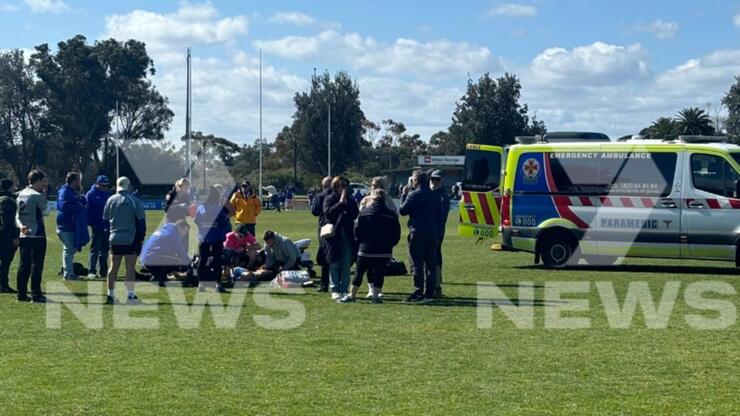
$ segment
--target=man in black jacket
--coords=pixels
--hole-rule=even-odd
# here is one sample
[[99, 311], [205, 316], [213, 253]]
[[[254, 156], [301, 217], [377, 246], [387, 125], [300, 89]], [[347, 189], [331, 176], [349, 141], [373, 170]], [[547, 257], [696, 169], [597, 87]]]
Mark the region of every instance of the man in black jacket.
[[[439, 229], [442, 202], [438, 195], [429, 188], [429, 180], [427, 174], [419, 170], [414, 172], [412, 179], [412, 184], [415, 190], [409, 194], [399, 210], [400, 215], [409, 216], [408, 226], [409, 230], [408, 242], [409, 248], [409, 256], [414, 279], [415, 291], [408, 297], [407, 302], [432, 302], [437, 285], [437, 256]], [[425, 274], [425, 266], [431, 272]]]
[[20, 230], [16, 223], [17, 206], [13, 180], [9, 179], [2, 179], [0, 182], [0, 293], [16, 293], [16, 291], [10, 287], [8, 277], [10, 264], [12, 263], [19, 243]]
[[323, 208], [325, 199], [331, 192], [331, 184], [332, 178], [328, 176], [323, 178], [322, 183], [322, 191], [314, 196], [311, 205], [311, 214], [318, 218], [318, 229], [317, 233], [319, 245], [316, 259], [318, 264], [321, 266], [321, 283], [318, 292], [328, 292], [329, 284], [329, 265], [326, 260], [324, 242], [319, 236], [321, 227], [326, 224]]
[[434, 193], [438, 195], [441, 201], [441, 207], [439, 221], [437, 252], [437, 287], [434, 294], [435, 298], [442, 298], [442, 267], [443, 263], [442, 256], [442, 246], [446, 230], [446, 223], [448, 218], [450, 207], [450, 197], [445, 189], [443, 185], [443, 173], [439, 170], [434, 170], [430, 176], [430, 187]]

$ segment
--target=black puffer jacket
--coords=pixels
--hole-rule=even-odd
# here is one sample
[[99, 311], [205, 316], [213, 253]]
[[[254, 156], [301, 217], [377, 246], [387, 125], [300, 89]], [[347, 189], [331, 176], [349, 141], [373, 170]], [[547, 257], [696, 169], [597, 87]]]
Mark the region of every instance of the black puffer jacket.
[[16, 217], [17, 209], [16, 196], [10, 192], [0, 191], [0, 219], [0, 246], [5, 247], [10, 247], [15, 239], [19, 238], [20, 231], [16, 223]]
[[355, 227], [355, 236], [357, 240], [359, 248], [358, 255], [362, 257], [379, 258], [391, 258], [393, 247], [397, 245], [400, 240], [401, 230], [398, 216], [381, 201], [380, 203], [373, 203], [360, 211]]
[[356, 202], [348, 196], [347, 202], [340, 202], [340, 196], [337, 192], [332, 192], [325, 198], [323, 211], [326, 223], [335, 224], [335, 233], [333, 237], [324, 239], [326, 244], [325, 249], [327, 261], [331, 263], [337, 262], [341, 260], [341, 236], [347, 236], [352, 243], [352, 254], [356, 253], [357, 249], [354, 234], [354, 222], [359, 212], [358, 207]]

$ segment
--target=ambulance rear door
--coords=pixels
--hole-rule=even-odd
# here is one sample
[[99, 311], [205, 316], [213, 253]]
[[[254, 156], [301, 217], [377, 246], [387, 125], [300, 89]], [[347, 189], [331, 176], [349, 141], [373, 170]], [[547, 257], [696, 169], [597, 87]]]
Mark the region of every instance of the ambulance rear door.
[[468, 144], [466, 148], [462, 187], [462, 196], [459, 207], [459, 234], [466, 237], [493, 238], [498, 234], [498, 228], [500, 224], [501, 201], [502, 169], [504, 165], [504, 149], [499, 146]]

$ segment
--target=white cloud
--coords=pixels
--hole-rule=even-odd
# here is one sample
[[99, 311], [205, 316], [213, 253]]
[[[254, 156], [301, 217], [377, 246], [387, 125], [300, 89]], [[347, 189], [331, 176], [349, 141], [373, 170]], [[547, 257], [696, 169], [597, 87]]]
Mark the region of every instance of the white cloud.
[[[238, 142], [251, 142], [258, 137], [259, 125], [259, 59], [241, 52], [233, 53], [228, 59], [193, 57], [192, 63], [193, 113], [192, 129], [223, 136]], [[263, 65], [263, 79], [264, 137], [271, 140], [283, 126], [290, 123], [294, 110], [292, 98], [295, 92], [305, 88], [308, 83], [305, 79], [267, 65]], [[172, 141], [178, 143], [184, 131], [186, 84], [186, 72], [183, 59], [179, 65], [171, 65], [159, 66], [154, 81], [161, 93], [169, 98], [171, 108], [175, 113], [172, 129], [167, 136]]]
[[664, 40], [674, 38], [679, 30], [679, 26], [677, 22], [671, 21], [657, 20], [648, 24], [641, 24], [634, 27], [634, 30], [640, 32], [645, 32], [653, 34], [658, 39]]
[[64, 1], [60, 0], [24, 0], [24, 2], [30, 9], [34, 13], [60, 13], [69, 9], [69, 7]]
[[464, 93], [464, 82], [455, 87], [447, 87], [434, 84], [415, 81], [405, 81], [390, 77], [360, 77], [357, 82], [360, 90], [363, 111], [368, 119], [378, 122], [385, 119], [393, 119], [404, 123], [411, 134], [417, 133], [421, 135], [422, 139], [427, 139], [433, 134], [449, 127], [456, 102]]
[[703, 103], [710, 101], [717, 101], [721, 94], [726, 93], [733, 81], [733, 77], [740, 73], [740, 49], [726, 49], [714, 51], [698, 59], [692, 59], [660, 74], [656, 78], [655, 87], [659, 90], [661, 95], [667, 97], [676, 97], [691, 100], [694, 104], [698, 100]]
[[555, 82], [544, 82], [539, 74], [530, 70], [522, 72], [523, 100], [529, 104], [530, 110], [538, 112], [538, 117], [546, 121], [549, 130], [589, 130], [602, 131], [616, 137], [637, 132], [660, 116], [673, 116], [682, 108], [690, 106], [704, 107], [708, 103], [717, 104], [733, 82], [734, 76], [740, 72], [740, 49], [714, 51], [702, 57], [690, 60], [652, 76], [637, 70], [637, 76], [629, 77], [629, 72], [612, 74], [610, 78], [600, 78], [601, 82], [585, 82], [592, 78], [589, 74], [580, 74], [584, 81], [580, 81], [577, 76]]
[[537, 15], [537, 11], [536, 7], [530, 5], [526, 5], [513, 3], [507, 3], [495, 7], [488, 11], [488, 16], [496, 16], [519, 17], [533, 17]]
[[304, 26], [308, 26], [313, 24], [317, 21], [314, 18], [306, 14], [298, 12], [278, 12], [270, 17], [267, 21], [274, 23], [278, 23], [289, 24], [301, 27]]
[[20, 10], [20, 6], [14, 3], [0, 3], [0, 12], [6, 12], [10, 13], [19, 11]]
[[135, 10], [127, 14], [107, 16], [105, 33], [102, 37], [111, 37], [121, 40], [133, 38], [143, 41], [147, 44], [148, 50], [168, 51], [174, 49], [180, 49], [190, 45], [232, 44], [239, 36], [245, 35], [248, 30], [248, 18], [241, 15], [219, 19], [219, 12], [210, 2], [202, 4], [181, 3], [180, 7], [175, 13], [161, 14], [143, 10]]
[[740, 28], [740, 14], [736, 14], [738, 15], [735, 15], [733, 20], [736, 27]]
[[650, 73], [645, 57], [646, 53], [640, 45], [621, 46], [597, 42], [590, 45], [577, 47], [570, 50], [558, 47], [547, 49], [534, 58], [529, 69], [533, 80], [541, 84], [555, 83], [581, 85], [607, 85], [616, 84], [628, 80], [637, 80], [646, 78]]
[[498, 62], [492, 62], [491, 52], [486, 48], [463, 42], [456, 42], [445, 40], [422, 42], [413, 39], [399, 38], [392, 44], [381, 43], [370, 37], [364, 37], [356, 33], [341, 33], [334, 31], [325, 31], [313, 36], [290, 36], [273, 40], [262, 40], [254, 42], [254, 46], [274, 55], [290, 59], [306, 59], [321, 56], [337, 60], [359, 70], [366, 70], [383, 74], [448, 75], [458, 76], [467, 72], [474, 72], [491, 68], [498, 69]]

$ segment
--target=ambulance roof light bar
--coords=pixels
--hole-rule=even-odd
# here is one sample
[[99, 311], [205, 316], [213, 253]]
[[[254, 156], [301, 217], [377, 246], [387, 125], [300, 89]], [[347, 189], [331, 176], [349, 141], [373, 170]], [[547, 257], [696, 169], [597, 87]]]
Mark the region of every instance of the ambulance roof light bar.
[[533, 144], [540, 140], [537, 139], [541, 139], [541, 136], [515, 136], [515, 142], [518, 144]]
[[563, 132], [553, 132], [545, 134], [540, 141], [545, 143], [554, 142], [611, 142], [610, 138], [605, 134], [596, 132], [581, 132], [565, 131]]
[[685, 143], [728, 143], [728, 136], [717, 136], [695, 135], [679, 135], [678, 138], [679, 141]]

